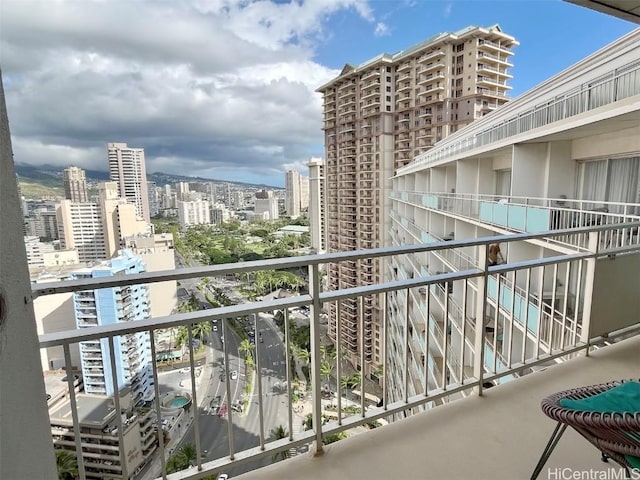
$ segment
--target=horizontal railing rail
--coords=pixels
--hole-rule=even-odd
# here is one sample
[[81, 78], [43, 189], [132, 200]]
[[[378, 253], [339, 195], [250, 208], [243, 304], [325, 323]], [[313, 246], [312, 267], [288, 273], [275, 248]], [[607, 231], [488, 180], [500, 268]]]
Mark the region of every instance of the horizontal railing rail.
[[[608, 234], [609, 224], [549, 232], [525, 233], [412, 245], [201, 267], [107, 278], [33, 284], [33, 297], [203, 277], [212, 277], [301, 267], [309, 269], [309, 293], [280, 299], [257, 301], [147, 319], [45, 334], [39, 337], [41, 348], [63, 347], [70, 407], [80, 478], [96, 474], [95, 462], [83, 461], [83, 432], [77, 406], [78, 401], [70, 349], [81, 342], [92, 342], [93, 348], [102, 348], [102, 365], [111, 369], [114, 392], [125, 386], [116, 374], [115, 346], [126, 340], [149, 342], [154, 401], [143, 408], [155, 408], [156, 433], [161, 467], [158, 471], [163, 478], [199, 479], [309, 443], [319, 452], [324, 438], [407, 411], [424, 408], [429, 404], [474, 389], [480, 394], [486, 381], [497, 381], [536, 365], [563, 358], [588, 348], [590, 343], [575, 333], [588, 327], [567, 319], [566, 309], [550, 307], [548, 316], [554, 327], [542, 337], [544, 312], [538, 308], [537, 318], [515, 318], [533, 310], [531, 278], [544, 278], [544, 269], [569, 269], [568, 264], [585, 264], [601, 256], [640, 251], [639, 245], [579, 251], [575, 253], [488, 266], [485, 259], [487, 246], [496, 242], [506, 244], [577, 233], [591, 236], [593, 245], [599, 245], [597, 237]], [[288, 437], [270, 442], [265, 412], [267, 399], [264, 372], [271, 367], [261, 364], [262, 343], [258, 342], [252, 347], [256, 368], [253, 382], [257, 391], [258, 424], [254, 446], [236, 451], [236, 414], [229, 407], [226, 412], [228, 448], [227, 455], [212, 461], [203, 461], [199, 412], [205, 405], [197, 381], [196, 369], [193, 326], [204, 322], [219, 321], [225, 340], [233, 336], [233, 319], [248, 318], [254, 333], [266, 324], [263, 315], [271, 315], [282, 310], [284, 317], [282, 339], [286, 370], [281, 383], [286, 386]], [[158, 347], [155, 333], [176, 327], [187, 327], [188, 368], [191, 382], [190, 394], [195, 412], [192, 420], [197, 454], [192, 468], [168, 476], [163, 410], [158, 378]], [[481, 254], [476, 266], [453, 272], [384, 281], [379, 283], [337, 290], [321, 291], [321, 266], [348, 261], [359, 265], [363, 261], [375, 258], [399, 259], [406, 257], [414, 271], [416, 263], [412, 255], [460, 249], [479, 246]], [[342, 355], [347, 349], [342, 326], [349, 320], [348, 313], [353, 311], [361, 332], [365, 332], [365, 305], [379, 305], [378, 318], [383, 344], [399, 347], [394, 363], [405, 372], [398, 375], [401, 394], [390, 390], [388, 376], [399, 374], [389, 370], [388, 349], [382, 353], [382, 407], [367, 407], [365, 400], [367, 391], [364, 374], [348, 388], [340, 384], [346, 365]], [[296, 382], [290, 360], [293, 352], [289, 320], [293, 309], [310, 306], [310, 370], [312, 431], [293, 432], [293, 389]], [[491, 339], [485, 332], [485, 315], [474, 315], [476, 324], [468, 325], [474, 305], [470, 303], [471, 291], [481, 295], [491, 278], [496, 279], [497, 291], [483, 297], [482, 312], [493, 305], [500, 312], [512, 312], [505, 317], [495, 316], [512, 338], [497, 339], [497, 321]], [[321, 312], [328, 306], [335, 306], [337, 331], [336, 356], [331, 360], [324, 359], [320, 350]], [[337, 410], [337, 420], [324, 424], [322, 400], [325, 389], [327, 362], [337, 374]], [[409, 357], [421, 353], [409, 350], [410, 313], [426, 312], [421, 321], [424, 325], [424, 359]], [[408, 393], [410, 362], [423, 366], [423, 377], [412, 381], [424, 385], [424, 392], [414, 396]], [[438, 340], [443, 362], [437, 372], [439, 378], [432, 379], [435, 363], [428, 360], [434, 342]], [[361, 334], [352, 360], [364, 368], [366, 346]], [[225, 366], [232, 357], [240, 359], [240, 353], [230, 350], [229, 341], [224, 341], [221, 348]], [[524, 351], [516, 351], [518, 322], [528, 326], [519, 340], [525, 344]], [[474, 335], [480, 350], [467, 353], [469, 342], [466, 328]], [[519, 293], [526, 303], [515, 307], [514, 295], [501, 295], [501, 289]], [[433, 324], [432, 309], [442, 309], [443, 326]], [[123, 434], [123, 417], [116, 414], [114, 436]], [[420, 291], [432, 287], [443, 293], [437, 301]], [[348, 390], [355, 388], [361, 392], [359, 403], [348, 399]], [[127, 407], [116, 394], [113, 409], [123, 411]], [[229, 403], [233, 397], [228, 377], [224, 387]], [[583, 300], [584, 285], [578, 284], [578, 303]], [[493, 359], [485, 359], [485, 349], [494, 348]], [[631, 229], [640, 227], [640, 222], [616, 226]], [[391, 328], [405, 338], [389, 339]], [[120, 438], [119, 459], [127, 458]], [[123, 476], [133, 476], [122, 461]], [[449, 283], [453, 285], [452, 294], [441, 286]], [[452, 315], [460, 319], [452, 329]], [[213, 359], [207, 358], [202, 368], [212, 364]], [[210, 345], [207, 355], [215, 354]], [[508, 282], [499, 279], [513, 276]], [[565, 335], [567, 328], [574, 333]]]

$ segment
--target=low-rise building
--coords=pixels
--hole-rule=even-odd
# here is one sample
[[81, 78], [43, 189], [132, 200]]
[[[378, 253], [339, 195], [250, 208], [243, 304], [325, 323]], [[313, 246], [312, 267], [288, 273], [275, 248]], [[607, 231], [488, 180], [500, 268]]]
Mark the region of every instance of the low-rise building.
[[[158, 439], [153, 423], [153, 410], [146, 405], [137, 407], [132, 404], [131, 392], [123, 390], [119, 399], [122, 427], [122, 432], [119, 432], [119, 421], [114, 398], [105, 396], [80, 394], [76, 396], [76, 401], [83, 461], [87, 479], [128, 479], [134, 477], [148, 461], [158, 445]], [[55, 448], [67, 450], [75, 454], [75, 436], [69, 398], [64, 398], [50, 406], [51, 432]]]

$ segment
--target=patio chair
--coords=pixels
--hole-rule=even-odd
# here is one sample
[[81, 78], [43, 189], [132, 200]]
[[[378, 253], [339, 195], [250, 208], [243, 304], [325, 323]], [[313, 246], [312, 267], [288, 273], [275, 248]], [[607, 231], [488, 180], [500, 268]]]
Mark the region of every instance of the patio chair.
[[574, 429], [599, 450], [603, 461], [613, 460], [624, 468], [627, 478], [631, 478], [630, 469], [640, 469], [640, 382], [633, 380], [623, 380], [597, 385], [577, 388], [556, 393], [544, 399], [541, 404], [543, 413], [558, 422], [531, 477], [532, 480], [536, 479], [568, 426]]

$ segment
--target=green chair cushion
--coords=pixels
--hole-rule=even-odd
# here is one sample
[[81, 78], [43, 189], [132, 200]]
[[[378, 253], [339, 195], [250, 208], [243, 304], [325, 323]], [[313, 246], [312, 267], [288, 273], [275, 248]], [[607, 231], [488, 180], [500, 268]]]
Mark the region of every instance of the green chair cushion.
[[[560, 406], [567, 408], [576, 410], [602, 413], [607, 412], [640, 412], [640, 383], [636, 382], [626, 382], [602, 393], [587, 398], [575, 400], [565, 398], [560, 400]], [[625, 455], [626, 461], [634, 468], [640, 469], [640, 458], [629, 455]], [[628, 433], [628, 435], [635, 437], [637, 435]]]
[[636, 469], [640, 469], [640, 458], [638, 457], [633, 456], [629, 455], [625, 455], [624, 457], [631, 466], [632, 468]]
[[640, 383], [629, 381], [599, 394], [583, 399], [570, 399], [564, 398], [560, 400], [559, 404], [563, 407], [575, 410], [604, 413], [607, 412], [640, 412]]

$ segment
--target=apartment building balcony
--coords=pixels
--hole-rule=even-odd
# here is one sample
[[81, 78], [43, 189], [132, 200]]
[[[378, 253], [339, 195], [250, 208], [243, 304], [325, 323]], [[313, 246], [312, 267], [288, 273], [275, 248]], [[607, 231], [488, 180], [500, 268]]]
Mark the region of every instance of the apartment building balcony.
[[508, 73], [507, 69], [503, 69], [490, 66], [482, 63], [478, 63], [477, 68], [478, 73], [489, 73], [494, 74], [500, 77], [513, 78], [513, 76]]
[[495, 87], [509, 89], [513, 88], [507, 84], [506, 80], [501, 80], [494, 77], [490, 77], [486, 76], [478, 75], [477, 80], [478, 85], [483, 85], [491, 87]]
[[446, 67], [445, 66], [444, 62], [440, 61], [438, 61], [434, 62], [428, 63], [416, 69], [416, 73], [419, 74], [423, 74], [427, 72], [431, 72], [436, 69], [442, 68]]
[[436, 50], [438, 51], [429, 52], [420, 56], [417, 60], [417, 63], [423, 64], [435, 59], [442, 57], [446, 55], [444, 51], [440, 50]]
[[[339, 90], [338, 99], [342, 99], [349, 96], [353, 96], [357, 93], [356, 92], [355, 83], [351, 83], [353, 84], [345, 84], [346, 85], [340, 87]], [[347, 86], [351, 85], [351, 88], [342, 88], [345, 87], [349, 87]]]
[[479, 51], [477, 55], [477, 59], [481, 61], [498, 65], [510, 68], [514, 65], [508, 61], [508, 58], [485, 52]]
[[363, 74], [360, 81], [375, 78], [380, 76], [380, 70], [377, 68]]
[[376, 102], [378, 106], [365, 108], [363, 106], [362, 115], [364, 117], [368, 117], [372, 116], [377, 115], [380, 113], [379, 102]]
[[371, 88], [373, 89], [365, 90], [364, 92], [361, 96], [361, 101], [364, 101], [380, 95], [380, 89], [378, 88]]
[[396, 93], [406, 92], [411, 90], [413, 86], [411, 81], [405, 81], [400, 83], [396, 89]]
[[498, 43], [483, 39], [478, 39], [478, 50], [486, 51], [491, 52], [497, 52], [497, 53], [511, 56], [515, 53], [510, 49], [511, 45], [511, 42], [509, 46], [503, 45]]
[[[425, 361], [423, 377], [438, 375], [446, 381], [443, 389], [430, 388], [427, 381], [424, 392], [393, 403], [384, 397], [383, 407], [368, 406], [362, 394], [362, 415], [348, 416], [338, 412], [338, 421], [322, 425], [321, 381], [319, 347], [315, 344], [311, 354], [312, 390], [312, 414], [316, 431], [291, 432], [292, 437], [270, 442], [266, 441], [268, 432], [262, 428], [251, 449], [238, 452], [232, 439], [228, 456], [205, 463], [197, 451], [196, 466], [170, 477], [193, 480], [225, 471], [252, 460], [260, 460], [297, 446], [315, 442], [325, 455], [301, 456], [245, 474], [242, 478], [362, 478], [363, 473], [372, 478], [387, 478], [391, 476], [439, 478], [528, 478], [554, 425], [540, 413], [539, 400], [552, 392], [575, 386], [637, 376], [639, 337], [635, 335], [638, 317], [606, 314], [596, 308], [602, 292], [593, 284], [591, 317], [582, 319], [580, 337], [547, 353], [531, 349], [524, 352], [524, 359], [509, 366], [488, 367], [478, 353], [468, 360], [475, 368], [459, 377], [441, 372], [456, 371], [460, 364], [456, 358], [444, 353], [431, 364]], [[311, 307], [311, 330], [316, 339], [320, 328], [320, 306], [330, 306], [344, 300], [355, 306], [362, 298], [421, 288], [431, 288], [445, 282], [488, 282], [492, 276], [527, 271], [575, 261], [583, 261], [585, 278], [598, 278], [594, 263], [635, 266], [640, 249], [637, 245], [627, 245], [623, 251], [610, 245], [599, 251], [583, 250], [575, 254], [539, 259], [528, 259], [494, 267], [479, 265], [457, 272], [393, 280], [350, 289], [322, 291], [315, 282], [321, 265], [346, 265], [365, 260], [474, 247], [486, 248], [489, 243], [499, 241], [503, 243], [545, 239], [548, 232], [504, 236], [400, 246], [374, 250], [279, 259], [233, 265], [218, 265], [128, 276], [127, 281], [138, 280], [145, 284], [203, 276], [220, 277], [237, 272], [295, 268], [310, 268], [311, 293], [292, 297], [146, 319], [129, 323], [47, 334], [40, 337], [40, 348], [61, 347], [67, 350], [81, 340], [98, 342], [141, 332], [154, 332], [168, 327], [217, 320], [227, 327], [230, 318], [307, 305]], [[602, 466], [596, 451], [576, 435], [567, 434], [550, 460], [550, 466]], [[463, 392], [466, 397], [375, 430], [355, 435], [328, 446], [322, 446], [322, 437], [449, 399], [459, 398]], [[107, 288], [119, 284], [123, 278], [87, 279], [83, 285], [66, 282], [33, 286], [35, 296], [72, 292], [81, 288]], [[478, 308], [481, 312], [492, 301], [502, 308], [512, 309], [511, 300], [498, 294], [493, 301], [488, 295]], [[574, 235], [604, 234], [605, 226], [581, 226]], [[359, 309], [345, 306], [345, 317], [364, 322]], [[637, 286], [633, 276], [637, 269], [631, 268], [620, 280]], [[540, 367], [547, 370], [513, 379], [514, 374]], [[383, 338], [389, 334], [389, 319], [383, 316], [381, 330]], [[540, 319], [532, 319], [531, 335], [541, 331]], [[79, 477], [84, 478], [89, 464], [79, 460]], [[226, 420], [230, 426], [238, 425], [235, 413], [229, 411]], [[437, 321], [438, 335], [446, 337], [446, 326]], [[498, 383], [510, 379], [486, 391], [482, 386], [488, 382]], [[122, 431], [122, 418], [115, 416], [115, 427]], [[349, 338], [352, 351], [358, 348], [357, 338]], [[264, 408], [264, 398], [256, 397], [257, 409]], [[291, 387], [292, 372], [287, 370], [285, 382]], [[404, 358], [396, 358], [396, 362], [407, 371]], [[395, 321], [410, 322], [409, 318], [399, 315]], [[291, 404], [286, 412], [290, 419], [294, 413]], [[152, 342], [151, 351], [154, 366], [156, 352]], [[610, 294], [623, 295], [627, 293], [614, 289]], [[465, 452], [465, 462], [458, 460], [461, 451]], [[617, 256], [616, 262], [608, 258], [613, 251]], [[164, 458], [164, 446], [160, 445], [160, 457]], [[617, 302], [623, 306], [625, 298], [619, 297]], [[360, 392], [366, 392], [363, 378]], [[365, 359], [372, 357], [364, 348]], [[517, 441], [526, 435], [528, 442]]]
[[[597, 202], [578, 199], [530, 197], [497, 197], [492, 195], [447, 193], [427, 194], [404, 192], [392, 192], [391, 197], [397, 200], [404, 201], [412, 205], [443, 213], [480, 221], [485, 224], [518, 232], [527, 232], [531, 233], [552, 230], [572, 229], [581, 226], [608, 225], [612, 228], [602, 240], [609, 245], [622, 247], [640, 242], [640, 236], [636, 230], [615, 227], [626, 223], [640, 221], [640, 203], [608, 202]], [[568, 234], [556, 237], [551, 243], [583, 248], [587, 241], [587, 236], [578, 234]]]
[[410, 71], [413, 67], [413, 65], [411, 61], [406, 61], [408, 62], [404, 62], [398, 66], [396, 70], [398, 73]]
[[417, 85], [424, 85], [437, 80], [441, 80], [445, 78], [445, 74], [441, 72], [437, 72], [435, 73], [423, 74], [419, 76], [417, 81]]

